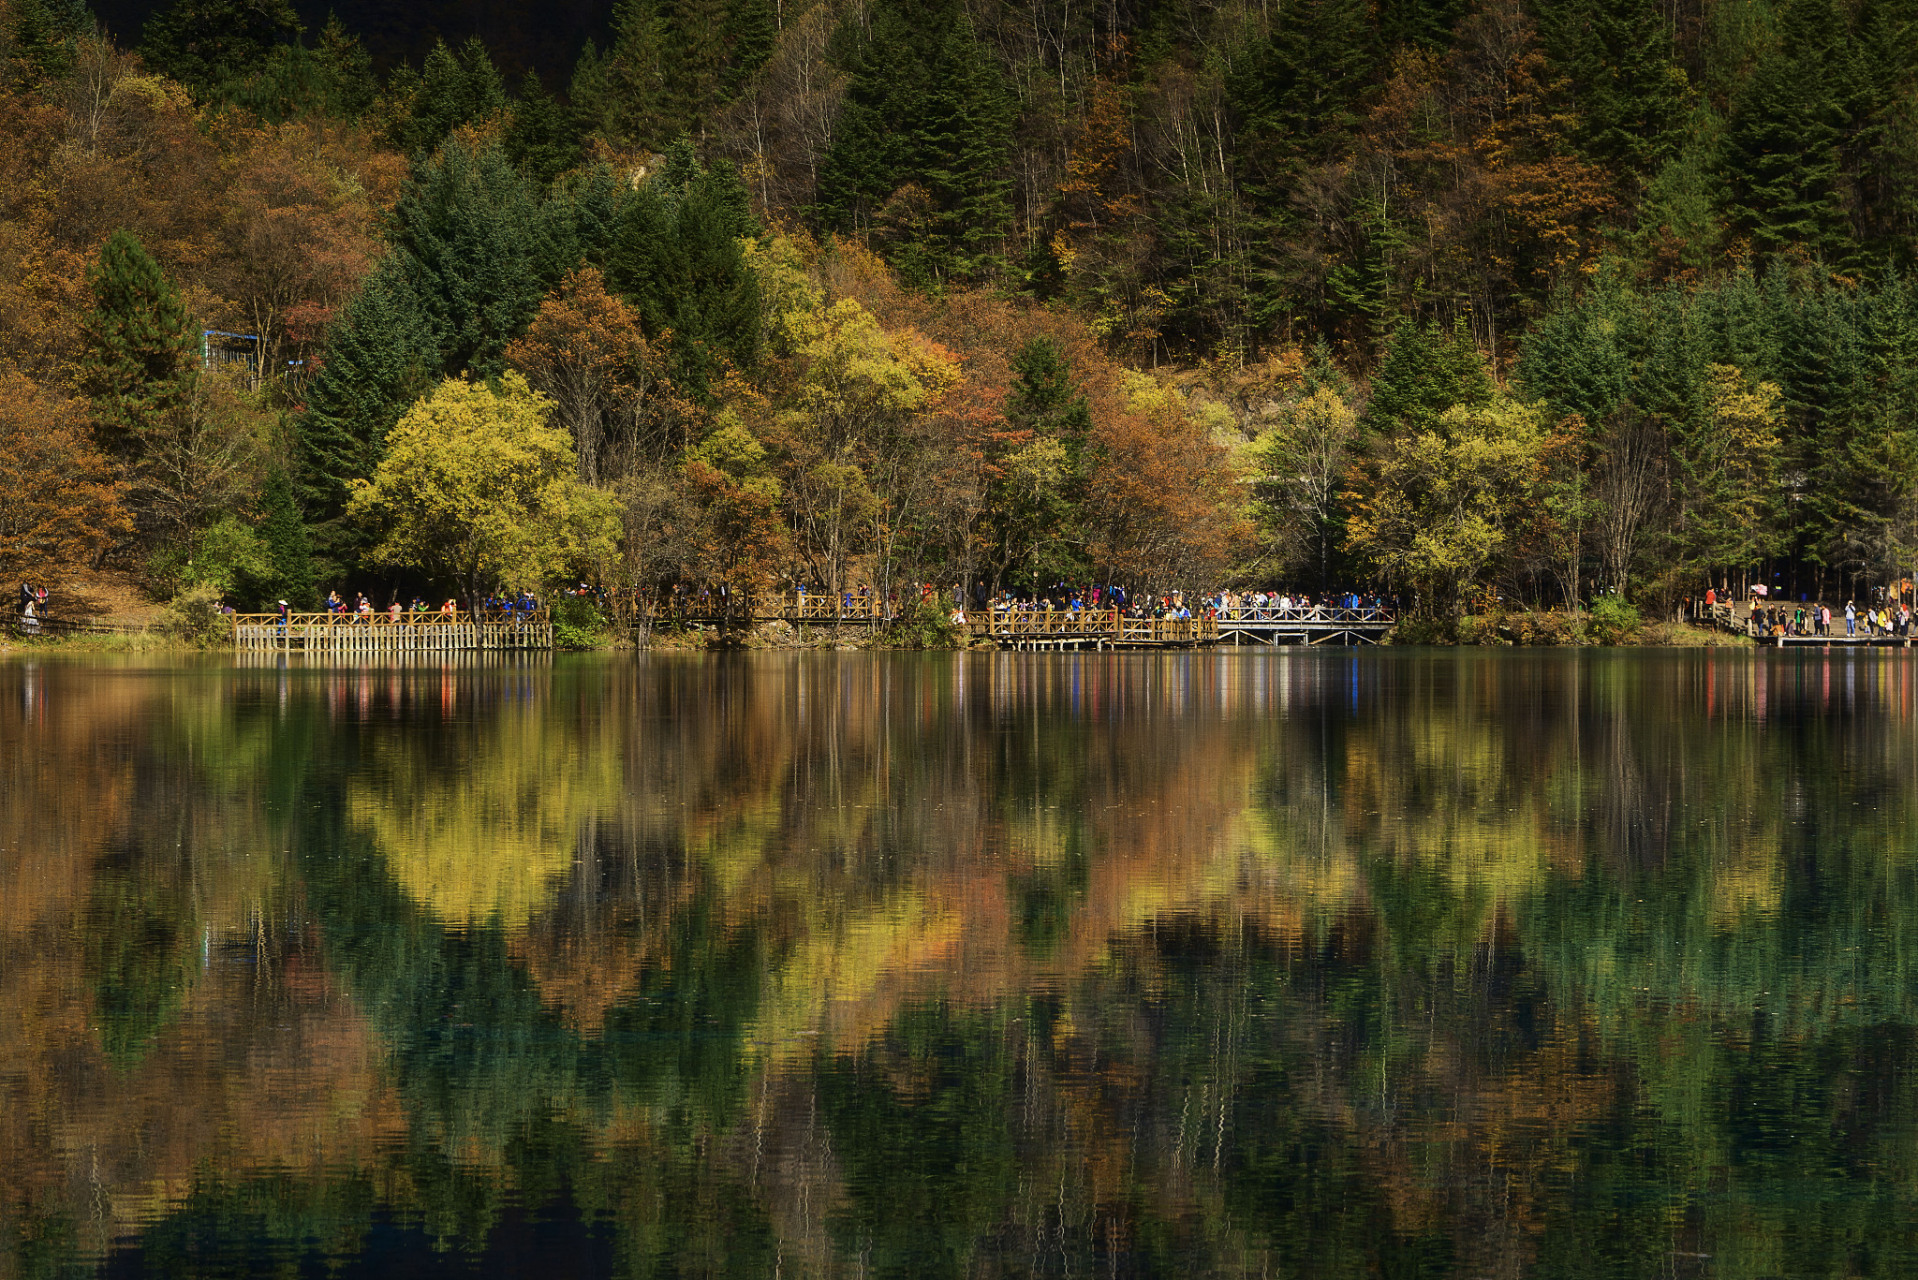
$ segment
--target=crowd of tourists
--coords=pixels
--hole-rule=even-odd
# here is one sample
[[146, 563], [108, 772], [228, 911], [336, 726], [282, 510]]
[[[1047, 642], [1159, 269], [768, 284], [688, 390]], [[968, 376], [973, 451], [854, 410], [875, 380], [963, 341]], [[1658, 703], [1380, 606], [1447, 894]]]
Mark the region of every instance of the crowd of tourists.
[[[458, 602], [450, 597], [436, 607], [417, 594], [408, 602], [394, 594], [386, 606], [377, 606], [365, 592], [356, 593], [350, 601], [335, 590], [329, 592], [322, 607], [332, 623], [372, 623], [377, 619], [393, 625], [404, 623], [424, 623], [435, 619], [450, 622], [460, 614]], [[540, 607], [540, 600], [531, 592], [489, 595], [481, 604], [478, 616], [481, 620], [506, 621], [530, 620]], [[281, 626], [287, 625], [293, 612], [287, 600], [279, 599], [274, 610]], [[235, 611], [230, 604], [221, 603], [220, 611], [231, 616]]]
[[[1886, 588], [1874, 588], [1869, 601], [1847, 599], [1837, 611], [1826, 602], [1772, 602], [1762, 591], [1754, 591], [1745, 626], [1754, 634], [1769, 637], [1831, 637], [1841, 634], [1847, 638], [1909, 637], [1913, 634], [1913, 589], [1909, 581]], [[1706, 592], [1705, 605], [1709, 612], [1721, 603], [1721, 595], [1715, 587]]]

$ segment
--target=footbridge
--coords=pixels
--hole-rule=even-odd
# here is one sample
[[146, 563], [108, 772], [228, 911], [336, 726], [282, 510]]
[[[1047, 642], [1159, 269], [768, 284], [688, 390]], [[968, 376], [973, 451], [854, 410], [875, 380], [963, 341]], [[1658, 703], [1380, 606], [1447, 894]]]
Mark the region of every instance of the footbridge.
[[[1116, 608], [1072, 609], [998, 608], [960, 613], [966, 633], [977, 643], [1015, 649], [1143, 649], [1237, 645], [1362, 645], [1379, 643], [1396, 621], [1390, 610], [1371, 606], [1284, 608], [1275, 605], [1208, 611], [1197, 617], [1136, 617]], [[890, 625], [894, 612], [881, 597], [846, 593], [787, 593], [749, 598], [705, 595], [662, 600], [651, 613], [655, 624], [742, 627], [778, 622], [798, 627], [839, 627], [867, 629]], [[628, 598], [622, 611], [630, 622], [634, 603]]]

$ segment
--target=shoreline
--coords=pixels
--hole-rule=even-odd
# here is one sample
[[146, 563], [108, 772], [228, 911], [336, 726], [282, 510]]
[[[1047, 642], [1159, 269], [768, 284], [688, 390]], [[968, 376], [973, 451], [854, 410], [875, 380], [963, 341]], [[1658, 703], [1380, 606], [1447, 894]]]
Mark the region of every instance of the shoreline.
[[[1458, 620], [1450, 636], [1415, 640], [1399, 639], [1396, 631], [1387, 633], [1381, 644], [1386, 647], [1631, 649], [1638, 648], [1760, 648], [1752, 637], [1717, 631], [1685, 622], [1643, 623], [1631, 637], [1608, 644], [1587, 639], [1561, 614], [1504, 614], [1487, 616], [1468, 615]], [[996, 651], [998, 646], [966, 642], [927, 643], [924, 636], [896, 641], [881, 635], [839, 632], [830, 626], [799, 628], [783, 623], [769, 623], [727, 638], [705, 631], [656, 631], [644, 645], [603, 632], [592, 645], [556, 646], [552, 653], [633, 651], [680, 652], [719, 652], [728, 650], [874, 652], [933, 652]], [[234, 652], [228, 644], [197, 644], [158, 629], [126, 634], [24, 637], [0, 635], [0, 655], [126, 653], [189, 655]]]

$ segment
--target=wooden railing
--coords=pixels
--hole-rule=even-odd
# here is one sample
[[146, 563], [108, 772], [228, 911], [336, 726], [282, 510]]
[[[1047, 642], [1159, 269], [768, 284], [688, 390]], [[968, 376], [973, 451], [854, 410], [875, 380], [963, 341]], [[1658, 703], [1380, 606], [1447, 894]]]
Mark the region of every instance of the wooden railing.
[[1130, 618], [1117, 609], [1075, 610], [1014, 610], [969, 615], [967, 625], [973, 637], [1009, 643], [1085, 640], [1126, 645], [1173, 645], [1214, 642], [1218, 637], [1218, 622], [1211, 618]]
[[54, 616], [28, 617], [15, 613], [6, 615], [0, 625], [0, 629], [13, 635], [26, 638], [83, 635], [109, 635], [138, 634], [144, 628]]
[[299, 650], [337, 654], [381, 654], [551, 648], [552, 642], [551, 618], [547, 609], [509, 610], [406, 612], [346, 613], [232, 614], [234, 646], [239, 650]]
[[1257, 606], [1243, 605], [1218, 611], [1218, 620], [1228, 623], [1265, 623], [1307, 626], [1362, 625], [1390, 626], [1396, 621], [1392, 611], [1381, 606], [1321, 606], [1281, 608], [1275, 605]]
[[[650, 601], [646, 613], [657, 622], [783, 621], [808, 625], [829, 625], [843, 623], [867, 625], [889, 621], [886, 601], [877, 596], [848, 593], [795, 592], [762, 596], [668, 595]], [[610, 601], [616, 615], [636, 616], [641, 602], [629, 593], [616, 593]]]

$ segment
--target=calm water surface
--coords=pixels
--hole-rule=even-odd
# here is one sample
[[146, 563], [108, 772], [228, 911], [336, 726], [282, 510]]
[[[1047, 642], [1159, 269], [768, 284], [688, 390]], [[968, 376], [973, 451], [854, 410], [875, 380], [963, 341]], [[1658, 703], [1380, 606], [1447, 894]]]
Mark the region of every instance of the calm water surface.
[[1141, 655], [603, 657], [508, 666], [352, 670], [67, 660], [0, 662], [0, 1275], [265, 1275], [1641, 1277], [1918, 1276], [1918, 667], [1908, 654], [1378, 651]]

